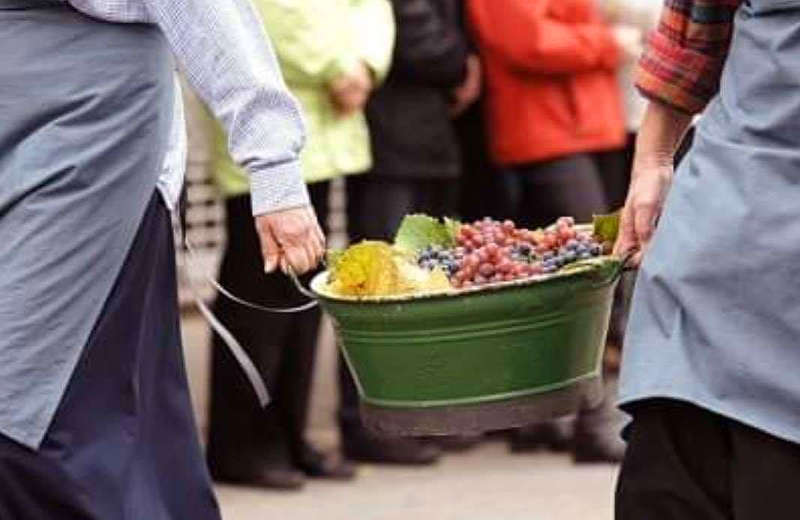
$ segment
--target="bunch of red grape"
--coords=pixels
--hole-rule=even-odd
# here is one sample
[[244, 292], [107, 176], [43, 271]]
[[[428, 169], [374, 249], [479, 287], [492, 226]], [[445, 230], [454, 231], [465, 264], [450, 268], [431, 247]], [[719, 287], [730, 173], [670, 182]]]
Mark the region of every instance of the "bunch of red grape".
[[458, 288], [526, 278], [543, 272], [543, 266], [535, 261], [534, 251], [536, 246], [532, 232], [518, 228], [509, 220], [501, 222], [487, 218], [472, 224], [462, 225], [458, 232], [455, 256], [459, 263], [459, 268], [451, 278], [453, 285]]
[[455, 248], [428, 247], [419, 254], [418, 261], [420, 266], [429, 270], [440, 268], [447, 274], [455, 288], [465, 288], [499, 282], [527, 278], [535, 275], [553, 273], [573, 262], [602, 255], [603, 248], [590, 233], [577, 230], [573, 217], [562, 217], [552, 226], [544, 230], [533, 231], [517, 227], [510, 219], [502, 222], [488, 218], [460, 226], [457, 236]]

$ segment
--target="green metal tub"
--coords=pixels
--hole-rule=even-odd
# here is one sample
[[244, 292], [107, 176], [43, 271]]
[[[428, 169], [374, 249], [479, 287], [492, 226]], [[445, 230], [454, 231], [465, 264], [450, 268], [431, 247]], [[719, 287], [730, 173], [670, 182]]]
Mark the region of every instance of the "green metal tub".
[[601, 364], [614, 290], [623, 266], [620, 260], [608, 257], [583, 270], [547, 278], [504, 283], [465, 292], [413, 297], [346, 299], [325, 294], [327, 272], [316, 276], [311, 287], [335, 324], [338, 341], [358, 388], [365, 426], [381, 434], [416, 436], [463, 434], [517, 427], [577, 412], [579, 406], [596, 404], [602, 397]]

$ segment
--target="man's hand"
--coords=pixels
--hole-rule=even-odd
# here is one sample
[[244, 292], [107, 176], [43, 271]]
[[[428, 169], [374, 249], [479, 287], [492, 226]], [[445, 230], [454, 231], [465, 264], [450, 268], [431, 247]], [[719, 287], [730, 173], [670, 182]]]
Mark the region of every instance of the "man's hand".
[[261, 248], [266, 272], [274, 272], [279, 266], [286, 272], [290, 268], [297, 274], [303, 274], [315, 268], [323, 257], [325, 253], [325, 239], [312, 206], [305, 206], [257, 216], [255, 221], [261, 244]]
[[630, 261], [632, 267], [638, 266], [649, 245], [658, 219], [663, 209], [663, 204], [671, 182], [673, 173], [672, 157], [664, 158], [655, 158], [637, 157], [633, 167], [632, 181], [625, 207], [622, 211], [619, 236], [614, 248], [614, 253], [621, 256], [636, 251]]
[[329, 88], [331, 98], [337, 110], [341, 116], [347, 116], [355, 112], [362, 110], [368, 101], [370, 93], [373, 87], [373, 79], [369, 69], [363, 62], [359, 62], [357, 67], [349, 73], [335, 79], [331, 84]]
[[457, 117], [469, 108], [480, 96], [482, 87], [482, 73], [481, 64], [479, 58], [474, 55], [470, 55], [467, 60], [466, 64], [467, 74], [464, 82], [452, 91], [452, 103], [450, 109], [450, 113], [452, 117]]
[[640, 264], [642, 257], [647, 251], [659, 217], [673, 176], [673, 160], [674, 154], [692, 119], [691, 115], [679, 111], [658, 101], [651, 101], [646, 112], [645, 117], [637, 138], [631, 185], [626, 203], [621, 216], [620, 233], [613, 252], [621, 257], [630, 252], [636, 252], [631, 261], [633, 267]]

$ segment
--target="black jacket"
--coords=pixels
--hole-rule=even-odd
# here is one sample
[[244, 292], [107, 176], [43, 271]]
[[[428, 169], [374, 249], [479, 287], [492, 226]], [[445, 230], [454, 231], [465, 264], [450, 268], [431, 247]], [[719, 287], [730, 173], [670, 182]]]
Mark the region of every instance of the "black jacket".
[[367, 107], [375, 166], [373, 174], [390, 177], [431, 179], [457, 177], [460, 172], [460, 155], [451, 119], [448, 112], [450, 91], [463, 82], [466, 72], [467, 45], [460, 18], [459, 0], [391, 0], [397, 22], [397, 38], [391, 70], [386, 81], [373, 95]]

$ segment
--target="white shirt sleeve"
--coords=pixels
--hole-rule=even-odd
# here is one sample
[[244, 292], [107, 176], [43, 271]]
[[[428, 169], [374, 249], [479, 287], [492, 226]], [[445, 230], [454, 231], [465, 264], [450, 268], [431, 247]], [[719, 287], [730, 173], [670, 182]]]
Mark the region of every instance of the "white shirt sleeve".
[[309, 196], [302, 178], [299, 155], [304, 143], [304, 129], [300, 107], [285, 85], [273, 50], [256, 11], [248, 0], [69, 0], [75, 8], [93, 16], [114, 22], [141, 22], [157, 24], [164, 34], [190, 83], [228, 132], [228, 145], [233, 159], [250, 173], [253, 214], [261, 214], [309, 204]]

